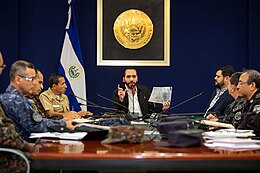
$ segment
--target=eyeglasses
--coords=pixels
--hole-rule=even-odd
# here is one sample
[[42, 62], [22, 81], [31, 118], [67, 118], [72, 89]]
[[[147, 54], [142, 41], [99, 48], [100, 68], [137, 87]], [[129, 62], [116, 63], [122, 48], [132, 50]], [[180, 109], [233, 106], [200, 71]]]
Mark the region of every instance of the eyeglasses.
[[240, 81], [239, 80], [238, 85], [243, 85], [248, 83], [249, 82], [244, 82]]
[[5, 69], [6, 67], [6, 65], [4, 64], [0, 66], [0, 68]]
[[26, 80], [31, 82], [35, 80], [35, 77], [26, 77], [21, 75], [17, 75], [20, 77], [25, 79]]

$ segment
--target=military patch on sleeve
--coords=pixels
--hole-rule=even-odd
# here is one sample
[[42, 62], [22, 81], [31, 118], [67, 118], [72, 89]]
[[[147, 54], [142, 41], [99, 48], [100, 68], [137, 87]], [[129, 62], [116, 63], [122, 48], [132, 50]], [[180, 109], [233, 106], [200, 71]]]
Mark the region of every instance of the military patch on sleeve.
[[253, 112], [256, 112], [256, 114], [260, 113], [260, 105], [255, 105], [253, 109]]

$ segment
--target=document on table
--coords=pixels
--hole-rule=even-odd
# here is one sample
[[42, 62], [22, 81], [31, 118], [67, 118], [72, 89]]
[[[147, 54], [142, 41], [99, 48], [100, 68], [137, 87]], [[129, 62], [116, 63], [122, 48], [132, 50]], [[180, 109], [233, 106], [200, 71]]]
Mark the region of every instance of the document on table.
[[255, 140], [250, 138], [250, 137], [254, 137], [256, 135], [253, 132], [253, 130], [248, 130], [228, 129], [222, 129], [220, 130], [213, 131], [209, 132], [206, 132], [202, 133], [204, 140], [204, 145], [210, 148], [214, 148], [231, 149], [260, 149], [260, 140]]
[[221, 129], [219, 130], [206, 132], [202, 133], [203, 137], [210, 139], [218, 139], [223, 138], [221, 139], [230, 138], [249, 138], [255, 136], [255, 133], [254, 135], [253, 130], [246, 130], [230, 129]]
[[66, 133], [52, 132], [47, 132], [43, 133], [31, 133], [30, 138], [56, 138], [60, 139], [77, 140], [82, 140], [87, 134], [87, 132], [78, 132], [70, 133], [64, 132]]
[[105, 126], [93, 124], [86, 123], [82, 123], [77, 126], [79, 127], [86, 126], [87, 127], [99, 129], [104, 130], [108, 130], [111, 128], [109, 126]]
[[204, 143], [204, 145], [210, 148], [221, 148], [242, 149], [260, 149], [260, 140], [253, 140], [249, 138], [228, 138], [224, 139], [220, 139], [206, 140]]
[[203, 125], [207, 125], [216, 127], [220, 127], [225, 128], [234, 129], [234, 126], [231, 124], [219, 122], [216, 122], [208, 120], [200, 120], [202, 121], [197, 121], [195, 122], [199, 123]]
[[172, 91], [172, 87], [153, 87], [153, 89], [151, 95], [149, 99], [149, 102], [160, 103], [167, 102], [171, 102]]

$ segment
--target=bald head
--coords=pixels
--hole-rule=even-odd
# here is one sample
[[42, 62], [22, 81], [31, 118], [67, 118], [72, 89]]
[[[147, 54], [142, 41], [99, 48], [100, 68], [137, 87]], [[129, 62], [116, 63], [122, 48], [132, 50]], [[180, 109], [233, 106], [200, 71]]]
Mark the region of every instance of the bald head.
[[43, 75], [41, 71], [37, 69], [36, 71], [37, 71], [35, 82], [35, 85], [34, 85], [32, 94], [36, 96], [38, 96], [41, 92], [43, 88], [43, 83], [44, 79]]

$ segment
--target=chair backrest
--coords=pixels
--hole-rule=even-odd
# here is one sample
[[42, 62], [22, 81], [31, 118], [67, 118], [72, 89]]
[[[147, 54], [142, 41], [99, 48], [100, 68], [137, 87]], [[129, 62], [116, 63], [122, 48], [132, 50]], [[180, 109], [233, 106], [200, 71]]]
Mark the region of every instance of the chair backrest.
[[0, 151], [5, 152], [7, 152], [15, 154], [19, 156], [24, 159], [25, 162], [27, 167], [26, 173], [30, 173], [30, 162], [23, 152], [19, 150], [15, 149], [7, 148], [0, 148]]

